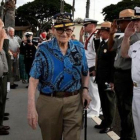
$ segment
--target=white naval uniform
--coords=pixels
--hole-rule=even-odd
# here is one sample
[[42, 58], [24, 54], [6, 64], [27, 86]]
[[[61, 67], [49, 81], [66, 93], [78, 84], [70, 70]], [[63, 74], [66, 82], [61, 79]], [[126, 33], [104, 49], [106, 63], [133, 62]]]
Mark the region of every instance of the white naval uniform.
[[[93, 81], [95, 81], [95, 76], [91, 77], [90, 76], [89, 83], [89, 94], [92, 99], [92, 101], [90, 103], [87, 116], [89, 118], [96, 116], [99, 116], [101, 106], [100, 103], [100, 98], [99, 96], [97, 84]], [[85, 50], [86, 57], [87, 59], [88, 67], [90, 68], [94, 66], [95, 66], [96, 52], [95, 53], [94, 39], [93, 41], [94, 35], [92, 35], [92, 36], [88, 42], [87, 46], [87, 50]]]
[[134, 83], [133, 95], [132, 110], [134, 123], [137, 139], [138, 140], [140, 140], [140, 41], [137, 41], [137, 42], [130, 46], [130, 48], [128, 52], [129, 57], [133, 58], [132, 59], [132, 79]]

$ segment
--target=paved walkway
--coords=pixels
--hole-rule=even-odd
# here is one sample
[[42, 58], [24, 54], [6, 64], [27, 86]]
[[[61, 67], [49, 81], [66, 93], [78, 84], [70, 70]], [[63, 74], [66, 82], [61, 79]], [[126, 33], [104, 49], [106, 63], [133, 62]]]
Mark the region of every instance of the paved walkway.
[[[25, 84], [21, 84], [21, 82], [20, 82], [16, 84], [19, 84], [18, 88], [14, 90], [11, 90], [9, 94], [8, 92], [8, 98], [6, 108], [6, 112], [9, 112], [10, 114], [9, 119], [8, 121], [4, 121], [4, 125], [9, 125], [11, 128], [9, 132], [11, 133], [7, 136], [0, 136], [0, 140], [41, 140], [41, 135], [39, 127], [38, 126], [37, 130], [33, 130], [28, 126], [26, 117], [27, 111], [27, 89], [25, 88], [26, 86]], [[94, 129], [95, 122], [91, 119], [88, 119], [87, 134], [87, 140], [111, 140], [111, 138], [106, 134], [99, 134], [99, 130]], [[82, 131], [81, 140], [84, 140], [84, 135]]]

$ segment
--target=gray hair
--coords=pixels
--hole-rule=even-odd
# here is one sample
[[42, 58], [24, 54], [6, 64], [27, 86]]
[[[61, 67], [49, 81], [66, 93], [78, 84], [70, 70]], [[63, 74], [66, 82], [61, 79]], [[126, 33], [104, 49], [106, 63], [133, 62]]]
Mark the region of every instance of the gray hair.
[[8, 27], [7, 30], [8, 33], [10, 30], [16, 30], [12, 27]]

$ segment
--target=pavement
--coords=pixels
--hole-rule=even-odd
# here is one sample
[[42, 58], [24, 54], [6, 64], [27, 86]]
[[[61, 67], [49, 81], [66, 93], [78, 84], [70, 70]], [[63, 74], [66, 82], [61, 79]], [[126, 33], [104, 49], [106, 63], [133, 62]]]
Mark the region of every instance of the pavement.
[[[27, 91], [26, 84], [23, 84], [20, 82], [15, 83], [19, 85], [17, 89], [11, 90], [8, 94], [8, 98], [6, 106], [6, 112], [10, 113], [9, 119], [8, 121], [4, 121], [4, 125], [7, 125], [11, 127], [10, 131], [9, 129], [10, 134], [6, 136], [0, 136], [0, 140], [42, 140], [41, 135], [41, 133], [39, 128], [38, 126], [36, 130], [32, 130], [28, 125], [27, 120]], [[108, 136], [110, 135], [104, 134], [100, 134], [98, 130], [93, 127], [96, 123], [95, 122], [93, 119], [88, 119], [87, 122], [88, 122], [87, 127], [87, 140], [109, 140], [113, 139]], [[84, 140], [84, 130], [82, 130], [81, 139], [82, 140]], [[37, 99], [38, 94], [37, 92], [36, 97]]]

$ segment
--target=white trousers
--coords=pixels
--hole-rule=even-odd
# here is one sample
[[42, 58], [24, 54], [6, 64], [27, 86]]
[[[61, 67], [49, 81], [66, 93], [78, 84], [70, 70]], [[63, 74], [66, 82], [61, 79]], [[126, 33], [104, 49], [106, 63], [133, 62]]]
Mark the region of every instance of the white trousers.
[[137, 140], [140, 140], [140, 87], [134, 87], [133, 94], [132, 110], [132, 111], [134, 123], [136, 134]]
[[90, 103], [87, 116], [89, 118], [96, 116], [99, 116], [100, 110], [101, 107], [99, 94], [97, 85], [98, 84], [94, 83], [95, 77], [90, 77], [89, 80], [89, 94], [92, 99], [92, 101]]

